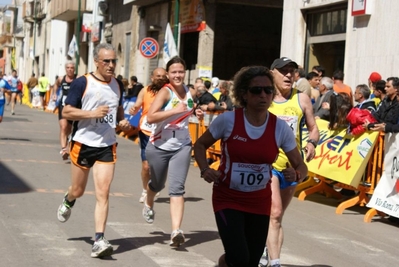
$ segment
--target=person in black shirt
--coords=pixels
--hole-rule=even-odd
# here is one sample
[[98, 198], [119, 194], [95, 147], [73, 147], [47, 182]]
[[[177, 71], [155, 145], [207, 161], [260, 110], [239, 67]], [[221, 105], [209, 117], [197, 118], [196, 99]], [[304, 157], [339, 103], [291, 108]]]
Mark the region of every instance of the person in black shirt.
[[130, 98], [137, 97], [139, 93], [144, 86], [140, 83], [138, 81], [136, 76], [131, 76], [130, 79], [130, 85], [128, 87], [128, 92], [125, 98]]

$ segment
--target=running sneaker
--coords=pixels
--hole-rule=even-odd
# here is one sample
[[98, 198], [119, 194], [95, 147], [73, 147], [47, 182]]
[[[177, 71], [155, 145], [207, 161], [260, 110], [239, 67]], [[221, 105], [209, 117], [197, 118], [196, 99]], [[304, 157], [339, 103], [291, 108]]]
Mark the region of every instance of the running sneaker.
[[173, 247], [179, 247], [181, 245], [185, 243], [185, 238], [182, 230], [178, 229], [176, 230], [174, 230], [171, 234], [171, 239], [169, 245]]
[[[69, 192], [67, 192], [64, 197], [64, 200], [63, 200], [61, 205], [58, 207], [57, 216], [57, 217], [60, 222], [64, 222], [68, 221], [69, 217], [71, 217], [71, 212], [72, 207], [69, 205], [68, 204], [65, 199], [68, 193]], [[72, 204], [72, 206], [74, 202], [75, 204], [75, 199]]]
[[268, 265], [269, 260], [268, 255], [268, 251], [266, 246], [262, 255], [262, 256], [258, 265], [258, 267], [267, 267]]
[[152, 224], [154, 221], [155, 214], [154, 210], [149, 207], [145, 204], [144, 205], [144, 209], [143, 207], [142, 213], [143, 217], [147, 223]]
[[111, 256], [113, 252], [113, 248], [109, 242], [104, 238], [103, 238], [93, 243], [91, 257], [94, 258], [100, 258], [108, 256]]
[[59, 221], [63, 223], [67, 221], [69, 218], [71, 214], [71, 208], [64, 200], [62, 204], [59, 207], [57, 213], [57, 217]]

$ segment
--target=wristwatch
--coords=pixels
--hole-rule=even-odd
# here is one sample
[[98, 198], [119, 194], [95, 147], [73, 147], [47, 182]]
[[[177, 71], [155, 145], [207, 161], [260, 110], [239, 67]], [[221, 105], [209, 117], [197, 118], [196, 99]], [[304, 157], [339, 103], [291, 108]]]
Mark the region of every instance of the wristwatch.
[[318, 143], [313, 139], [308, 139], [307, 142], [312, 144], [314, 147], [315, 149], [317, 147]]

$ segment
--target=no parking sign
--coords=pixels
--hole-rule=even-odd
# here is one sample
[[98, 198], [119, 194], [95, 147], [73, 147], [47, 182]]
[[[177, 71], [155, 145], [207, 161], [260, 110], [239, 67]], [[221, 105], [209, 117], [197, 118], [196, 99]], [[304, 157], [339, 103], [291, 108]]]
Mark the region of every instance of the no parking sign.
[[145, 38], [141, 41], [139, 46], [141, 54], [146, 58], [150, 58], [149, 59], [153, 58], [157, 55], [159, 51], [159, 47], [158, 43], [155, 39], [148, 37], [146, 38]]

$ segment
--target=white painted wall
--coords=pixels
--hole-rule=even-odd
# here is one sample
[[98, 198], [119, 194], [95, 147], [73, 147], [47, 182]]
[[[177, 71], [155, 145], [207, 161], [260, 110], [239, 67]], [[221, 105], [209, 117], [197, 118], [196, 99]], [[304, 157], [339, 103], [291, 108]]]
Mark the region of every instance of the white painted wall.
[[376, 71], [380, 73], [384, 79], [393, 76], [399, 76], [399, 50], [396, 43], [398, 39], [399, 19], [397, 15], [397, 10], [399, 10], [399, 0], [367, 0], [367, 4], [371, 7], [371, 15], [354, 17], [351, 15], [352, 5], [352, 0], [285, 0], [284, 4], [282, 33], [281, 56], [286, 56], [291, 58], [301, 65], [304, 63], [306, 35], [306, 25], [302, 13], [302, 9], [316, 8], [344, 2], [348, 2], [348, 11], [344, 70], [345, 76], [345, 83], [351, 86], [354, 91], [357, 84], [366, 83], [371, 72]]
[[[64, 21], [56, 20], [51, 20], [51, 32], [50, 36], [51, 36], [49, 47], [49, 69], [46, 75], [50, 80], [53, 85], [56, 74], [60, 76], [65, 75], [65, 68], [64, 66], [67, 59], [67, 53], [66, 49], [68, 49], [69, 44], [66, 38], [66, 33], [68, 29], [68, 23]], [[40, 77], [39, 74], [36, 76]]]

